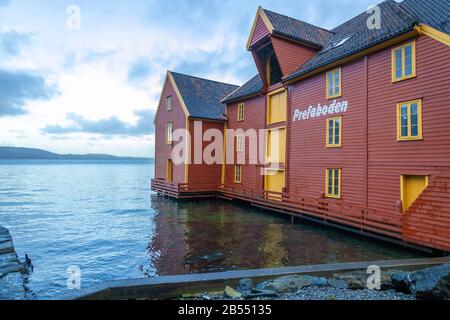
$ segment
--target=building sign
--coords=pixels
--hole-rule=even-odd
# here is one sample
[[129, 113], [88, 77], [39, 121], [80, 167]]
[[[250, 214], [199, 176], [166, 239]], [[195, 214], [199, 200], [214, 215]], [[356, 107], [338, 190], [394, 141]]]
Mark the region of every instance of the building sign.
[[293, 122], [295, 122], [303, 120], [307, 120], [311, 118], [316, 118], [323, 117], [331, 115], [345, 113], [348, 109], [348, 101], [339, 102], [335, 100], [329, 105], [321, 105], [320, 103], [315, 107], [311, 106], [307, 109], [303, 110], [297, 109], [294, 111]]

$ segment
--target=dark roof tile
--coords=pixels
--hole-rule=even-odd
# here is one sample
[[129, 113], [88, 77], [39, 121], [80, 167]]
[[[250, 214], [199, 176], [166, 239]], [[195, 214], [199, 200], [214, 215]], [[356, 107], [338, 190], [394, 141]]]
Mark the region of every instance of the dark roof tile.
[[196, 118], [216, 120], [223, 120], [223, 116], [225, 112], [225, 107], [220, 101], [230, 93], [238, 88], [238, 86], [195, 77], [173, 72], [171, 73], [189, 112], [190, 116]]
[[432, 27], [440, 31], [445, 33], [450, 34], [450, 0], [406, 0], [399, 4], [403, 8], [409, 12], [413, 16], [423, 23]]
[[238, 89], [237, 90], [233, 92], [223, 100], [222, 99], [222, 103], [227, 103], [236, 102], [236, 101], [251, 97], [261, 92], [263, 88], [263, 83], [259, 74], [255, 76], [250, 80]]
[[308, 23], [283, 15], [264, 9], [263, 9], [267, 17], [271, 23], [274, 28], [274, 32], [281, 35], [313, 45], [319, 47], [323, 47], [328, 41], [328, 40], [333, 34], [332, 32], [322, 28], [314, 26]]
[[[329, 40], [328, 44], [315, 56], [290, 75], [284, 79], [285, 82], [314, 70], [332, 63], [383, 42], [389, 39], [412, 30], [417, 22], [416, 19], [403, 10], [397, 3], [392, 0], [387, 0], [379, 4], [381, 15], [381, 29], [369, 29], [367, 25], [367, 21], [370, 16], [367, 12], [363, 13], [332, 30], [334, 34]], [[342, 45], [334, 48], [329, 49], [329, 45], [337, 42], [351, 35], [351, 38]]]

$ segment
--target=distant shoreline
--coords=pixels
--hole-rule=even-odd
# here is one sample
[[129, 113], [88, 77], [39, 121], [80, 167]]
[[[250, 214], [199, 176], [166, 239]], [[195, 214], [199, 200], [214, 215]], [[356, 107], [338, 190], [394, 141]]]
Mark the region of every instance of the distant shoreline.
[[46, 158], [1, 158], [0, 156], [0, 162], [13, 161], [39, 161], [46, 162], [46, 161], [50, 162], [54, 161], [69, 162], [73, 161], [74, 162], [154, 162], [154, 158], [120, 158], [120, 157], [113, 159], [105, 159], [97, 158], [99, 159], [92, 158], [86, 159], [88, 158], [72, 158], [68, 159], [62, 158], [56, 158], [52, 159]]
[[150, 162], [155, 160], [153, 158], [135, 157], [122, 157], [103, 154], [88, 154], [84, 155], [72, 154], [58, 154], [43, 150], [39, 149], [26, 148], [4, 147], [0, 147], [0, 160], [53, 160], [76, 161], [146, 161]]

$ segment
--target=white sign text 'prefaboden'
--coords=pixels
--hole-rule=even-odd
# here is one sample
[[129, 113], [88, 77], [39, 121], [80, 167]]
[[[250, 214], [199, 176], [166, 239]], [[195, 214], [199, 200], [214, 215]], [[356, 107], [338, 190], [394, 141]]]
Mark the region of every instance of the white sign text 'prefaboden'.
[[337, 102], [335, 99], [332, 104], [328, 105], [322, 105], [319, 103], [316, 107], [310, 106], [305, 110], [295, 109], [293, 118], [293, 122], [295, 122], [303, 120], [307, 120], [311, 118], [315, 118], [324, 117], [330, 115], [339, 114], [347, 112], [349, 106], [348, 101]]

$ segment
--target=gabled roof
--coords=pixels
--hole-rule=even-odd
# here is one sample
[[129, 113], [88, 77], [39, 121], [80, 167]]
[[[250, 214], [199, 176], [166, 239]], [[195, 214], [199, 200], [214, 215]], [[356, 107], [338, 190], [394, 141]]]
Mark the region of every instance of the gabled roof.
[[263, 10], [273, 27], [273, 32], [277, 34], [315, 46], [321, 48], [327, 43], [329, 38], [333, 35], [333, 32], [287, 16], [264, 9]]
[[[365, 12], [346, 22], [332, 30], [334, 34], [322, 50], [314, 57], [307, 62], [283, 80], [288, 81], [318, 68], [322, 67], [369, 48], [392, 38], [413, 30], [418, 21], [399, 6], [400, 5], [392, 0], [386, 0], [379, 5], [381, 16], [381, 29], [369, 29], [367, 26], [367, 21], [370, 15]], [[349, 39], [345, 43], [332, 49], [332, 45], [347, 38]]]
[[445, 33], [450, 34], [450, 0], [405, 0], [399, 5], [403, 8], [409, 12], [410, 14], [423, 23], [440, 31]]
[[220, 102], [225, 103], [230, 103], [252, 97], [262, 92], [263, 88], [263, 83], [259, 74], [255, 76], [250, 80], [242, 86], [233, 92]]
[[200, 78], [173, 72], [170, 72], [176, 85], [190, 117], [197, 118], [215, 120], [224, 120], [225, 108], [223, 104], [220, 101], [230, 93], [238, 88], [238, 86]]
[[328, 39], [333, 33], [330, 31], [290, 17], [267, 10], [259, 7], [247, 44], [247, 49], [250, 49], [251, 41], [254, 35], [258, 18], [261, 18], [267, 28], [268, 32], [272, 35], [274, 34], [307, 44], [321, 49]]
[[[259, 8], [256, 20], [261, 14], [264, 22], [270, 26], [269, 31], [304, 42], [309, 41], [317, 44], [321, 43], [321, 50], [312, 58], [283, 80], [287, 82], [315, 70], [346, 58], [396, 37], [414, 30], [417, 25], [424, 24], [444, 33], [445, 41], [449, 42], [450, 26], [450, 0], [405, 0], [400, 3], [390, 0], [386, 0], [378, 5], [381, 15], [381, 29], [369, 29], [366, 24], [370, 14], [364, 12], [330, 31], [313, 26], [301, 21]], [[261, 78], [257, 75], [221, 102], [226, 103], [235, 102], [255, 95], [263, 91], [263, 84]], [[310, 36], [317, 37], [311, 40]], [[310, 34], [305, 34], [309, 30]]]
[[[378, 5], [380, 9], [381, 17], [381, 29], [369, 29], [367, 26], [368, 13], [363, 13], [332, 30], [334, 34], [329, 40], [322, 50], [318, 54], [282, 81], [288, 81], [308, 73], [314, 70], [345, 58], [372, 47], [393, 38], [414, 30], [416, 26], [422, 23], [447, 34], [450, 33], [450, 0], [406, 0], [401, 3], [398, 3], [392, 0], [386, 0]], [[339, 46], [332, 48], [333, 45], [346, 38], [348, 38], [346, 42]]]

